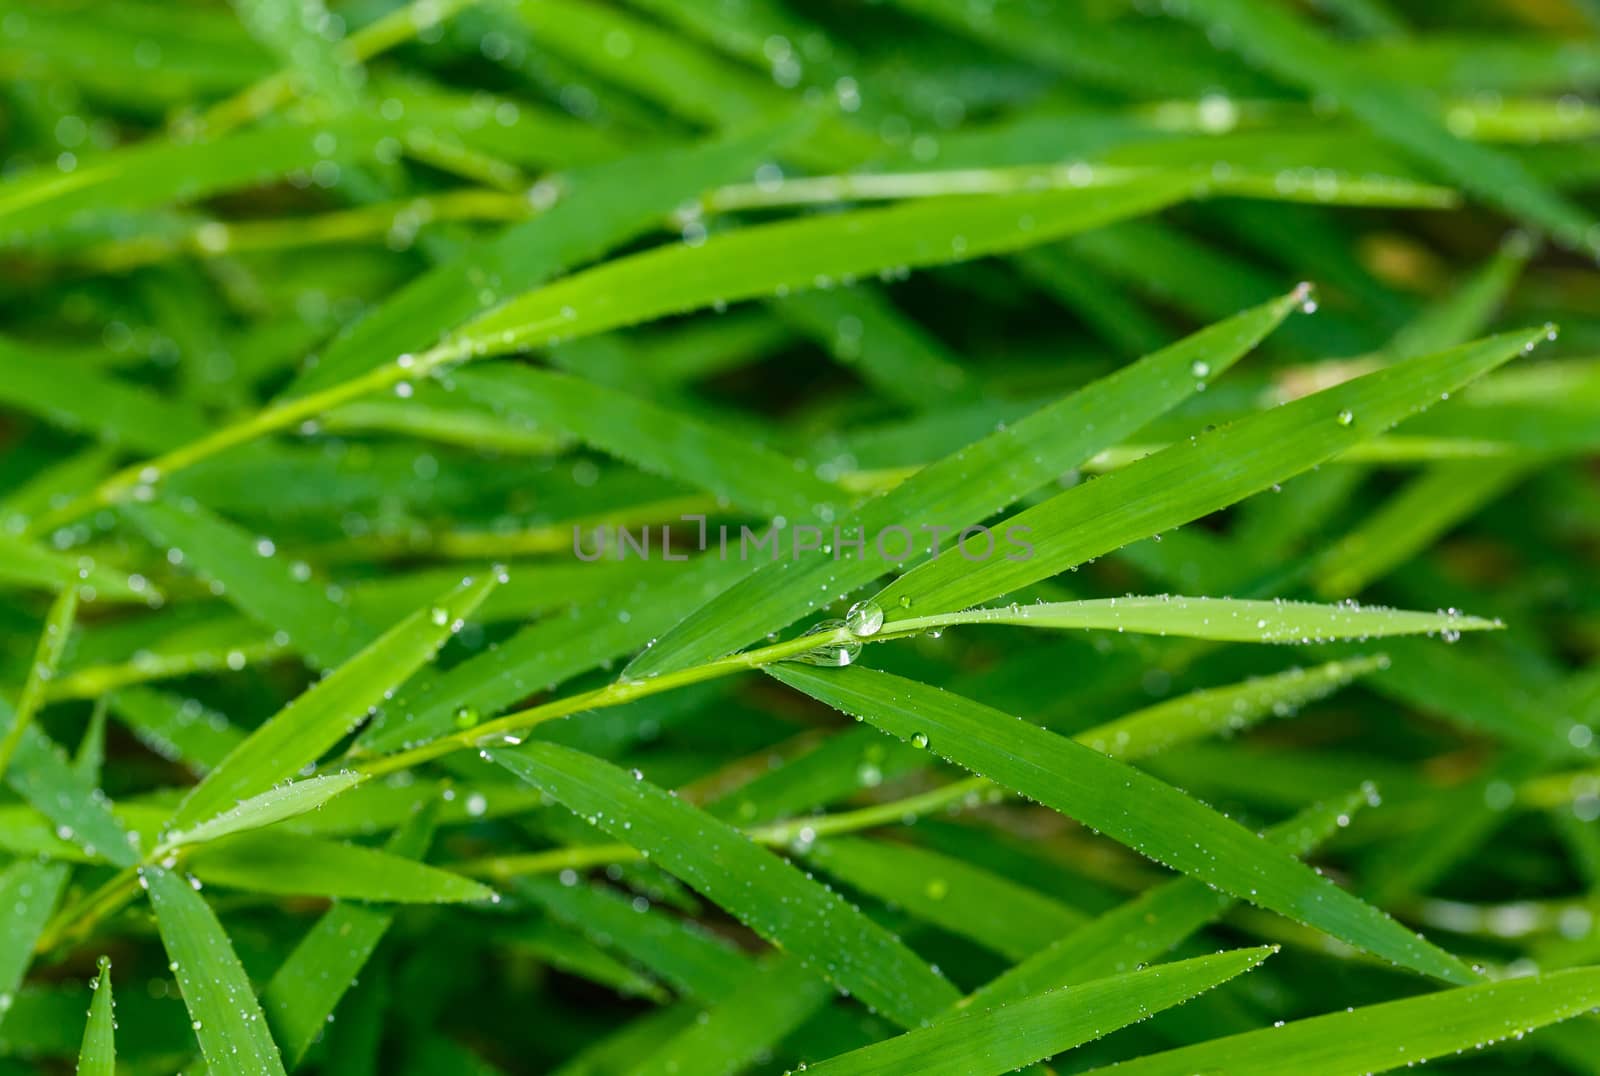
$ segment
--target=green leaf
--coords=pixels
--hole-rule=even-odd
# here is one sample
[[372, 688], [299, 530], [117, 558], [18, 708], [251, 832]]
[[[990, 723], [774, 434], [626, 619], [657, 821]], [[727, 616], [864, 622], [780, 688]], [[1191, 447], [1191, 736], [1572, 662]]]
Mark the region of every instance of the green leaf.
[[555, 744], [531, 743], [519, 748], [489, 752], [492, 760], [551, 795], [565, 806], [637, 848], [769, 940], [795, 954], [839, 987], [903, 1026], [915, 1026], [955, 1001], [957, 991], [893, 936], [835, 894], [810, 881], [771, 852], [678, 798], [609, 764]]
[[282, 833], [245, 834], [222, 843], [197, 848], [186, 857], [189, 868], [204, 882], [259, 893], [318, 896], [391, 903], [456, 903], [494, 900], [493, 890], [467, 878], [376, 849]]
[[793, 665], [768, 667], [769, 675], [844, 712], [863, 719], [902, 740], [908, 740], [1094, 828], [1156, 860], [1236, 896], [1326, 932], [1350, 944], [1427, 975], [1457, 983], [1473, 981], [1471, 969], [1239, 825], [1166, 784], [1094, 750], [967, 699], [893, 675], [857, 667], [824, 671]]
[[308, 169], [321, 161], [344, 162], [371, 156], [382, 139], [393, 137], [400, 127], [376, 117], [358, 115], [333, 123], [275, 126], [228, 135], [214, 141], [178, 142], [158, 138], [109, 151], [82, 162], [75, 170], [63, 174], [53, 166], [26, 171], [0, 183], [0, 231], [34, 234], [70, 223], [86, 214], [157, 207], [176, 201], [193, 201], [300, 169]]
[[957, 625], [1000, 624], [1027, 627], [1102, 630], [1240, 642], [1308, 644], [1333, 640], [1417, 634], [1448, 634], [1501, 627], [1500, 623], [1454, 612], [1424, 613], [1353, 604], [1321, 605], [1307, 602], [1185, 597], [1170, 594], [983, 608], [896, 621], [893, 630], [911, 633]]
[[910, 317], [899, 312], [892, 302], [861, 286], [855, 288], [807, 291], [772, 304], [775, 313], [812, 338], [839, 362], [855, 371], [887, 397], [917, 408], [928, 408], [962, 402], [973, 390], [970, 376], [948, 349]]
[[[275, 1037], [292, 1068], [297, 1066], [325, 1029], [341, 999], [352, 986], [394, 920], [393, 910], [356, 903], [339, 902], [322, 915], [283, 961], [262, 991], [262, 1004]], [[437, 814], [437, 800], [431, 800], [418, 809], [390, 839], [385, 850], [396, 857], [420, 859], [431, 841]]]
[[1045, 993], [987, 1011], [968, 1013], [808, 1067], [808, 1071], [830, 1076], [907, 1073], [988, 1076], [1012, 1071], [1144, 1019], [1255, 968], [1275, 949], [1260, 948], [1235, 950], [1164, 965]]
[[58, 592], [67, 588], [92, 589], [99, 600], [145, 603], [161, 596], [142, 576], [124, 573], [97, 563], [91, 558], [48, 550], [16, 537], [0, 534], [0, 582], [11, 586], [40, 587]]
[[102, 956], [99, 962], [99, 972], [93, 984], [93, 997], [78, 1059], [77, 1076], [115, 1076], [115, 1038], [114, 1005], [109, 958]]
[[431, 660], [498, 582], [492, 571], [477, 580], [469, 578], [434, 605], [415, 612], [296, 699], [252, 733], [196, 785], [173, 816], [171, 828], [184, 830], [248, 797], [254, 796], [313, 762], [343, 738], [419, 668]]
[[193, 502], [158, 500], [148, 503], [128, 503], [121, 509], [168, 558], [220, 583], [224, 598], [267, 630], [286, 634], [292, 646], [318, 668], [333, 668], [356, 654], [366, 642], [377, 635], [343, 599], [330, 599], [326, 582], [316, 578], [307, 565], [278, 553], [272, 539], [253, 535]]
[[764, 515], [783, 515], [811, 520], [828, 504], [843, 497], [843, 491], [817, 477], [803, 463], [706, 422], [676, 413], [653, 402], [568, 375], [516, 364], [496, 364], [456, 372], [451, 379], [473, 398], [505, 417], [570, 434], [587, 444], [648, 471], [685, 481], [733, 504]]
[[[1142, 962], [1157, 959], [1233, 907], [1236, 901], [1195, 878], [1181, 878], [1152, 887], [1055, 940], [983, 985], [961, 1003], [963, 1007], [987, 1007], [1014, 1003], [1035, 994], [1135, 970]], [[1266, 832], [1267, 841], [1301, 858], [1307, 855], [1349, 821], [1349, 816], [1374, 798], [1374, 792], [1365, 789], [1325, 804], [1316, 804]]]
[[1289, 1071], [1351, 1076], [1421, 1064], [1431, 1058], [1480, 1050], [1499, 1041], [1518, 1038], [1547, 1024], [1577, 1016], [1600, 1005], [1600, 969], [1584, 968], [1443, 991], [1415, 998], [1369, 1006], [1293, 1022], [1135, 1059], [1094, 1073], [1116, 1072], [1120, 1076], [1187, 1076], [1196, 1072], [1225, 1071], [1232, 1076], [1265, 1076]]
[[1356, 679], [1389, 667], [1388, 656], [1358, 656], [1305, 669], [1298, 668], [1221, 687], [1197, 690], [1150, 706], [1093, 727], [1074, 737], [1081, 743], [1118, 759], [1139, 759], [1210, 735], [1235, 733], [1268, 716], [1280, 716], [1330, 694]]
[[522, 878], [511, 881], [518, 894], [545, 909], [553, 916], [593, 941], [604, 941], [690, 997], [716, 1002], [736, 995], [744, 978], [750, 973], [749, 961], [733, 946], [696, 923], [649, 908], [642, 912], [625, 896], [613, 890], [588, 884], [570, 885], [542, 878]]
[[[29, 727], [19, 741], [15, 757], [5, 776], [6, 782], [19, 796], [56, 825], [56, 835], [81, 847], [92, 856], [98, 856], [118, 866], [132, 866], [139, 858], [127, 833], [112, 814], [108, 801], [91, 783], [80, 776], [62, 751], [37, 728]], [[10, 708], [0, 698], [0, 724], [8, 724], [11, 718]]]
[[30, 729], [33, 718], [43, 703], [46, 686], [56, 673], [72, 627], [78, 604], [79, 588], [69, 586], [61, 590], [48, 611], [24, 685], [0, 742], [0, 776], [5, 774], [24, 736]]
[[1182, 9], [1184, 16], [1220, 29], [1227, 34], [1228, 47], [1276, 76], [1346, 109], [1379, 137], [1483, 199], [1558, 237], [1563, 243], [1577, 249], [1595, 250], [1594, 217], [1547, 189], [1513, 157], [1455, 137], [1434, 114], [1429, 97], [1422, 90], [1355, 62], [1293, 9], [1234, 0], [1198, 0]]
[[35, 947], [65, 888], [69, 868], [63, 864], [21, 860], [9, 864], [0, 875], [0, 907], [6, 910], [0, 921], [0, 1000], [0, 1024], [11, 1008], [33, 957]]
[[710, 1007], [632, 1070], [628, 1076], [667, 1076], [690, 1071], [709, 1076], [727, 1076], [745, 1069], [811, 1018], [836, 995], [828, 981], [812, 973], [798, 955], [778, 952], [752, 967], [720, 1003]]
[[1355, 595], [1426, 548], [1456, 524], [1480, 510], [1526, 476], [1531, 469], [1529, 461], [1514, 459], [1447, 462], [1433, 465], [1411, 481], [1327, 551], [1317, 568], [1313, 583], [1321, 596]]
[[953, 549], [898, 578], [874, 598], [891, 624], [914, 609], [918, 615], [955, 610], [1012, 591], [1132, 542], [1191, 521], [1304, 471], [1397, 423], [1547, 338], [1550, 329], [1510, 333], [1433, 355], [1404, 362], [1252, 416], [1151, 455], [1124, 468], [1068, 490], [993, 529], [999, 548], [1011, 548], [1018, 540], [1032, 544], [1033, 554], [1017, 561], [995, 556], [976, 566]]
[[[1208, 377], [1219, 376], [1286, 318], [1304, 296], [1298, 292], [1214, 325], [1088, 386], [917, 472], [898, 486], [836, 520], [841, 534], [871, 535], [866, 555], [855, 557], [822, 554], [758, 567], [746, 578], [694, 612], [629, 667], [632, 676], [672, 671], [723, 655], [867, 583], [893, 565], [877, 550], [877, 538], [891, 528], [905, 528], [923, 548], [929, 543], [918, 527], [935, 526], [958, 530], [981, 520], [1138, 430], [1194, 392], [1198, 368]], [[892, 540], [884, 552], [899, 552]]]
[[0, 405], [25, 411], [70, 431], [92, 434], [110, 443], [143, 453], [161, 452], [204, 435], [209, 427], [203, 416], [157, 392], [85, 369], [64, 369], [68, 364], [62, 357], [37, 353], [0, 339]]
[[[465, 325], [445, 342], [443, 354], [465, 357], [508, 353], [723, 303], [778, 294], [868, 273], [941, 264], [1020, 249], [1126, 218], [1153, 212], [1198, 193], [1201, 181], [1182, 175], [1135, 180], [1107, 187], [947, 199], [753, 226], [720, 234], [698, 245], [677, 244], [614, 260], [519, 297]], [[781, 260], [769, 257], [773, 249], [785, 251]]]
[[612, 248], [656, 229], [672, 211], [718, 184], [749, 175], [795, 133], [796, 128], [785, 123], [698, 146], [653, 149], [564, 176], [555, 182], [560, 201], [546, 212], [505, 230], [500, 236], [469, 249], [402, 288], [376, 310], [343, 332], [293, 385], [293, 394], [309, 393], [349, 379], [399, 355], [431, 345], [442, 334], [505, 298], [534, 288], [555, 275], [603, 255]]
[[[1081, 913], [1037, 891], [955, 858], [895, 842], [844, 837], [819, 841], [802, 855], [805, 861], [854, 888], [874, 896], [948, 932], [968, 938], [1012, 960], [1020, 960], [1084, 923]], [[1003, 916], [992, 915], [995, 908], [1007, 909]]]
[[157, 855], [185, 846], [207, 843], [238, 833], [263, 828], [318, 808], [324, 803], [365, 780], [365, 776], [357, 773], [340, 773], [314, 777], [281, 785], [242, 801], [234, 807], [185, 829], [167, 832]]
[[375, 753], [426, 741], [451, 730], [458, 711], [493, 713], [537, 690], [550, 689], [579, 674], [641, 648], [677, 621], [683, 608], [693, 608], [728, 586], [745, 568], [737, 561], [705, 556], [686, 564], [667, 578], [640, 581], [562, 615], [541, 620], [514, 634], [495, 648], [467, 659], [436, 678], [424, 679], [400, 695], [358, 740], [359, 753]]
[[249, 981], [222, 926], [204, 900], [181, 876], [159, 867], [147, 866], [140, 868], [140, 881], [148, 891], [160, 933], [206, 1062], [212, 1073], [242, 1076], [271, 1076], [285, 1071]]

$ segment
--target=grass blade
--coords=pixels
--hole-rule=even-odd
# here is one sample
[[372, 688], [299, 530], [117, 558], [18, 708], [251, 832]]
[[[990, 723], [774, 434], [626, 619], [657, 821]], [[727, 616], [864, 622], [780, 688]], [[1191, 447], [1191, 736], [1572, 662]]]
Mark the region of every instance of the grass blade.
[[[1295, 293], [1205, 329], [1073, 394], [917, 472], [899, 486], [836, 521], [840, 532], [879, 536], [889, 528], [927, 524], [958, 529], [972, 524], [1081, 463], [1102, 449], [1130, 435], [1193, 393], [1198, 368], [1208, 377], [1220, 375], [1288, 316], [1305, 294]], [[817, 608], [826, 599], [846, 595], [893, 566], [882, 555], [835, 558], [821, 553], [803, 561], [765, 565], [698, 610], [630, 665], [629, 675], [640, 676], [672, 671], [729, 653]], [[978, 472], [989, 476], [984, 484], [970, 481]]]
[[[395, 917], [391, 909], [341, 901], [324, 913], [288, 955], [262, 991], [262, 1002], [274, 1036], [291, 1068], [297, 1067], [317, 1038], [322, 1035], [336, 1007], [362, 971]], [[385, 850], [394, 855], [420, 860], [431, 841], [437, 814], [437, 801], [429, 801], [403, 824], [390, 839]]]
[[[948, 199], [754, 226], [716, 236], [700, 245], [676, 245], [618, 259], [515, 299], [464, 326], [444, 344], [441, 359], [508, 353], [710, 306], [804, 289], [869, 273], [934, 265], [1016, 250], [1120, 220], [1156, 211], [1199, 192], [1198, 180], [1168, 175], [1099, 188]], [[770, 249], [784, 249], [786, 257], [776, 261], [767, 256]]]
[[167, 951], [205, 1061], [212, 1073], [230, 1076], [282, 1076], [285, 1070], [249, 981], [229, 939], [212, 910], [184, 878], [160, 867], [146, 866], [139, 873], [156, 913], [157, 926]]
[[185, 846], [208, 843], [238, 833], [263, 828], [318, 808], [324, 803], [365, 780], [363, 774], [343, 773], [308, 778], [283, 785], [243, 800], [234, 807], [185, 829], [167, 833], [157, 855]]
[[1132, 1060], [1094, 1073], [1116, 1072], [1120, 1076], [1181, 1076], [1214, 1070], [1238, 1076], [1266, 1076], [1290, 1071], [1315, 1072], [1329, 1076], [1350, 1076], [1416, 1065], [1435, 1057], [1475, 1050], [1580, 1014], [1600, 1004], [1600, 969], [1584, 968], [1457, 989], [1311, 1018]]
[[808, 1067], [823, 1076], [870, 1076], [911, 1072], [957, 1076], [997, 1076], [1062, 1052], [1185, 1001], [1258, 966], [1274, 949], [1259, 948], [1236, 950], [1155, 967], [1046, 993], [994, 1009], [966, 1014]]
[[102, 956], [99, 962], [99, 971], [93, 985], [93, 996], [76, 1069], [77, 1076], [115, 1076], [115, 1033], [113, 992], [110, 974], [111, 960]]
[[[1194, 878], [1183, 878], [1155, 886], [1064, 935], [989, 981], [962, 1002], [962, 1007], [989, 1007], [1014, 1003], [1035, 994], [1134, 970], [1141, 962], [1157, 959], [1221, 915], [1236, 902]], [[1341, 827], [1354, 812], [1373, 798], [1368, 789], [1337, 800], [1312, 806], [1267, 832], [1267, 840], [1301, 858], [1307, 855]]]
[[321, 757], [417, 670], [433, 658], [439, 649], [461, 626], [499, 581], [493, 571], [476, 580], [469, 578], [434, 605], [414, 612], [258, 728], [195, 786], [169, 823], [174, 830], [184, 830], [232, 806], [236, 801], [256, 795]]
[[1423, 91], [1374, 73], [1372, 69], [1354, 63], [1300, 15], [1286, 7], [1252, 4], [1237, 0], [1201, 0], [1184, 8], [1185, 16], [1226, 30], [1231, 47], [1278, 77], [1342, 106], [1380, 137], [1475, 194], [1578, 250], [1595, 250], [1594, 217], [1548, 189], [1512, 157], [1454, 136], [1435, 115]]
[[455, 874], [418, 863], [412, 859], [363, 846], [283, 834], [265, 833], [242, 835], [226, 842], [195, 849], [186, 860], [191, 870], [205, 882], [252, 892], [302, 896], [319, 896], [388, 903], [465, 903], [497, 899], [489, 887]]
[[0, 739], [0, 777], [6, 773], [21, 741], [31, 727], [34, 716], [43, 703], [47, 683], [54, 677], [70, 634], [79, 599], [78, 588], [69, 586], [60, 591], [47, 614], [27, 677], [4, 734]]
[[1238, 642], [1309, 644], [1333, 640], [1420, 634], [1456, 634], [1464, 630], [1487, 630], [1501, 627], [1500, 623], [1454, 612], [1426, 613], [1352, 604], [1322, 605], [1306, 602], [1191, 597], [1160, 595], [983, 608], [896, 621], [894, 631], [913, 633], [958, 625], [997, 624], [1042, 628], [1104, 630]]
[[843, 491], [815, 476], [804, 464], [707, 422], [679, 414], [650, 401], [568, 375], [522, 365], [494, 364], [483, 368], [462, 370], [451, 378], [468, 395], [506, 417], [540, 428], [567, 432], [593, 447], [649, 471], [683, 480], [732, 503], [761, 514], [813, 519], [821, 507], [843, 498]]
[[1531, 349], [1553, 333], [1551, 329], [1506, 334], [1389, 367], [1237, 422], [1184, 444], [1179, 444], [1057, 496], [995, 528], [995, 540], [1008, 549], [1016, 539], [1033, 544], [1034, 554], [1024, 560], [990, 559], [976, 567], [953, 549], [902, 576], [874, 597], [891, 625], [914, 607], [920, 616], [962, 608], [1019, 588], [1132, 542], [1180, 525], [1300, 473], [1399, 422], [1488, 371]]
[[1306, 924], [1401, 965], [1448, 982], [1465, 983], [1475, 978], [1466, 964], [1414, 934], [1249, 831], [1166, 784], [1084, 746], [967, 699], [893, 675], [857, 667], [825, 671], [786, 665], [767, 668], [769, 675], [841, 711], [866, 720], [897, 738], [912, 742], [1097, 829], [1148, 856], [1238, 897]]
[[377, 635], [346, 602], [329, 599], [327, 584], [313, 575], [308, 566], [279, 555], [271, 539], [256, 536], [212, 513], [198, 503], [159, 500], [143, 504], [127, 504], [122, 510], [167, 557], [220, 584], [227, 601], [268, 630], [287, 634], [291, 644], [317, 668], [331, 669], [354, 655], [366, 641]]
[[10, 864], [0, 874], [0, 907], [6, 908], [6, 914], [0, 918], [0, 998], [5, 1002], [0, 1007], [0, 1024], [14, 1003], [17, 993], [34, 955], [35, 947], [65, 888], [68, 870], [65, 864], [21, 860]]
[[[72, 763], [54, 743], [38, 729], [29, 727], [19, 740], [15, 757], [5, 776], [13, 791], [56, 825], [56, 836], [73, 842], [90, 854], [122, 867], [132, 866], [139, 859], [127, 833], [112, 814], [108, 801], [91, 783], [79, 776]], [[0, 724], [11, 719], [10, 708], [0, 699]]]
[[916, 1026], [956, 1000], [955, 989], [882, 927], [742, 834], [654, 786], [598, 759], [553, 744], [533, 743], [516, 749], [492, 751], [491, 759], [637, 848], [770, 940], [797, 955], [844, 990], [903, 1026]]
[[[652, 150], [580, 171], [558, 180], [559, 201], [546, 212], [463, 254], [417, 279], [337, 338], [315, 364], [306, 369], [292, 387], [295, 395], [317, 391], [360, 374], [399, 355], [422, 348], [491, 304], [534, 288], [559, 273], [603, 255], [607, 250], [659, 227], [671, 212], [718, 184], [750, 175], [796, 132], [792, 125], [780, 125], [696, 147]], [[486, 297], [485, 283], [498, 281]]]

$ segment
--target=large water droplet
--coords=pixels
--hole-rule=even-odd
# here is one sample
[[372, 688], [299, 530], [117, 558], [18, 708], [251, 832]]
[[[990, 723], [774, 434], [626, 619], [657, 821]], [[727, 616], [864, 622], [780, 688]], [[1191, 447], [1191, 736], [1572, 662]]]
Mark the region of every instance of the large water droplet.
[[869, 600], [854, 604], [846, 614], [845, 625], [857, 637], [869, 637], [875, 634], [882, 628], [884, 621], [884, 610], [876, 603]]
[[[844, 642], [830, 642], [795, 656], [789, 660], [806, 664], [831, 667], [842, 667], [850, 665], [860, 653], [862, 644], [854, 638]], [[846, 626], [844, 621], [835, 619], [820, 622], [804, 634], [832, 634]]]

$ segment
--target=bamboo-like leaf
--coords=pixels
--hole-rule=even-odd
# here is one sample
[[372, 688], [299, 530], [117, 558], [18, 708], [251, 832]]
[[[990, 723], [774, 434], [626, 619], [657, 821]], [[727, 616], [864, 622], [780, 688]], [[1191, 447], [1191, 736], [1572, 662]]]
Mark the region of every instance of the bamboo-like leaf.
[[58, 594], [47, 614], [24, 685], [0, 741], [0, 777], [5, 774], [36, 713], [43, 704], [47, 683], [56, 675], [78, 607], [79, 593], [76, 587], [66, 587]]
[[228, 937], [211, 909], [183, 877], [157, 866], [141, 867], [139, 875], [155, 909], [157, 924], [207, 1065], [212, 1073], [242, 1076], [273, 1076], [285, 1070], [249, 981]]
[[0, 188], [0, 230], [33, 233], [65, 224], [86, 213], [151, 208], [175, 201], [190, 201], [326, 161], [337, 162], [372, 156], [380, 140], [394, 136], [400, 127], [377, 117], [357, 115], [333, 124], [282, 125], [237, 133], [212, 142], [180, 142], [157, 139], [110, 151], [66, 174], [49, 167], [11, 177]]
[[779, 952], [753, 967], [728, 995], [631, 1071], [630, 1076], [666, 1076], [685, 1071], [721, 1076], [741, 1071], [771, 1046], [802, 1025], [835, 995], [828, 981], [813, 974], [800, 956]]
[[447, 871], [420, 864], [408, 858], [364, 846], [283, 834], [246, 834], [228, 841], [195, 849], [187, 858], [187, 866], [204, 882], [259, 893], [319, 896], [391, 903], [455, 903], [494, 900], [494, 891], [479, 883]]
[[[1009, 968], [963, 1000], [962, 1007], [989, 1007], [1014, 1003], [1035, 994], [1134, 970], [1141, 962], [1156, 959], [1234, 906], [1234, 899], [1193, 878], [1182, 878], [1155, 886], [1064, 935]], [[1348, 821], [1351, 815], [1375, 798], [1373, 790], [1365, 789], [1324, 804], [1313, 805], [1265, 833], [1268, 841], [1303, 859]]]
[[0, 340], [0, 405], [22, 410], [71, 431], [93, 434], [111, 443], [144, 453], [157, 453], [203, 435], [208, 427], [203, 417], [188, 408], [157, 393], [98, 372], [73, 368], [63, 357], [34, 353], [14, 343]]
[[812, 474], [803, 463], [693, 418], [677, 414], [655, 403], [563, 374], [520, 365], [498, 364], [456, 372], [451, 379], [473, 398], [506, 417], [574, 435], [583, 442], [646, 470], [689, 482], [724, 500], [764, 515], [816, 518], [819, 509], [842, 497], [842, 491]]
[[110, 973], [111, 961], [102, 955], [99, 962], [99, 972], [93, 984], [93, 996], [76, 1069], [77, 1076], [115, 1076], [115, 1037], [114, 1004]]
[[1307, 669], [1296, 668], [1275, 675], [1249, 679], [1239, 684], [1200, 690], [1158, 703], [1093, 727], [1075, 737], [1079, 742], [1117, 758], [1138, 759], [1209, 735], [1238, 732], [1266, 716], [1284, 714], [1330, 694], [1358, 678], [1389, 667], [1390, 659], [1384, 654], [1330, 662]]
[[1114, 1067], [1119, 1076], [1173, 1076], [1217, 1069], [1244, 1076], [1311, 1070], [1329, 1076], [1351, 1076], [1420, 1064], [1432, 1058], [1484, 1048], [1593, 1009], [1600, 1001], [1600, 970], [1583, 968], [1437, 992], [1429, 995], [1338, 1012], [1138, 1058]]
[[[19, 739], [15, 757], [5, 776], [6, 781], [19, 796], [56, 825], [56, 837], [80, 846], [91, 856], [98, 856], [118, 866], [131, 866], [139, 859], [129, 836], [113, 815], [104, 796], [98, 793], [93, 785], [79, 775], [61, 750], [38, 729], [29, 727]], [[11, 709], [0, 699], [0, 723], [10, 723]]]
[[1282, 7], [1247, 4], [1236, 0], [1203, 0], [1184, 9], [1186, 17], [1228, 29], [1230, 47], [1282, 79], [1301, 86], [1346, 108], [1378, 136], [1470, 191], [1578, 249], [1595, 249], [1594, 217], [1546, 188], [1513, 157], [1457, 138], [1433, 115], [1427, 96], [1417, 88], [1351, 62], [1342, 51], [1297, 13]]
[[161, 852], [184, 846], [207, 843], [238, 833], [263, 828], [318, 808], [324, 803], [365, 780], [365, 776], [357, 773], [338, 773], [309, 778], [284, 784], [241, 801], [236, 806], [187, 828], [166, 833]]
[[0, 535], [0, 582], [13, 586], [40, 587], [58, 592], [68, 588], [92, 588], [99, 600], [143, 603], [159, 597], [161, 593], [141, 576], [122, 573], [88, 558], [50, 550], [9, 535]]
[[[803, 561], [766, 565], [695, 612], [630, 666], [630, 674], [640, 676], [681, 668], [727, 653], [872, 580], [892, 565], [877, 549], [877, 539], [891, 527], [912, 533], [919, 548], [929, 544], [917, 527], [964, 528], [1001, 509], [1154, 419], [1195, 391], [1197, 369], [1207, 377], [1219, 376], [1288, 316], [1305, 295], [1297, 293], [1241, 314], [1191, 336], [1028, 416], [916, 473], [900, 485], [837, 521], [840, 533], [872, 536], [862, 557], [815, 555]], [[971, 481], [979, 472], [989, 476], [983, 484]], [[899, 551], [892, 543], [882, 552]]]
[[469, 578], [435, 605], [414, 612], [258, 728], [201, 780], [175, 813], [170, 825], [176, 830], [186, 829], [242, 800], [263, 791], [312, 762], [343, 738], [415, 671], [433, 658], [440, 646], [456, 632], [498, 582], [492, 571], [477, 580]]
[[[446, 355], [467, 356], [502, 354], [720, 304], [818, 286], [869, 273], [939, 264], [1019, 249], [1162, 208], [1199, 192], [1199, 180], [1185, 176], [1162, 176], [1103, 187], [935, 201], [749, 227], [717, 236], [699, 245], [676, 245], [618, 259], [514, 299], [465, 325], [443, 345]], [[765, 256], [775, 247], [787, 255], [777, 262]]]
[[695, 924], [650, 908], [642, 913], [628, 898], [611, 890], [592, 885], [566, 885], [548, 879], [526, 878], [514, 881], [516, 892], [592, 940], [604, 940], [686, 995], [713, 1002], [734, 996], [750, 971], [748, 959], [726, 942]]
[[809, 1070], [831, 1076], [903, 1073], [908, 1072], [976, 1076], [1005, 1073], [1092, 1040], [1188, 999], [1259, 965], [1274, 949], [1259, 948], [1230, 951], [1159, 966], [1049, 992], [987, 1011], [969, 1013], [811, 1066]]
[[[821, 840], [803, 854], [805, 861], [857, 890], [873, 895], [951, 933], [969, 938], [1013, 960], [1020, 960], [1084, 923], [1081, 913], [1037, 891], [948, 856], [893, 842], [844, 837]], [[993, 916], [993, 908], [1007, 908], [1005, 916]]]
[[825, 671], [786, 665], [767, 669], [770, 675], [838, 709], [866, 720], [898, 738], [912, 742], [1097, 829], [1155, 859], [1238, 897], [1310, 925], [1401, 965], [1452, 983], [1472, 982], [1473, 974], [1465, 964], [1351, 895], [1253, 833], [1162, 782], [1084, 746], [967, 699], [896, 676], [857, 667]]
[[809, 967], [903, 1026], [914, 1026], [955, 1001], [955, 990], [886, 930], [749, 839], [679, 799], [598, 759], [552, 744], [536, 743], [490, 753], [494, 760], [621, 839], [633, 844], [707, 897], [720, 904], [759, 933], [805, 959]]
[[992, 558], [976, 566], [953, 549], [902, 576], [874, 597], [889, 621], [961, 608], [1008, 592], [1134, 541], [1182, 524], [1284, 480], [1389, 427], [1541, 342], [1552, 329], [1507, 334], [1392, 366], [1229, 425], [1070, 490], [1010, 518], [993, 533], [1001, 548], [1011, 548], [1016, 538], [1032, 544], [1033, 554], [1023, 559]]
[[[379, 309], [351, 326], [295, 383], [292, 392], [310, 392], [338, 383], [397, 356], [432, 344], [439, 336], [494, 303], [536, 287], [558, 273], [598, 257], [611, 248], [656, 228], [670, 213], [717, 184], [750, 175], [794, 135], [795, 126], [783, 123], [693, 148], [653, 149], [580, 171], [559, 180], [560, 201], [547, 212], [506, 230], [501, 236], [459, 256], [406, 286]], [[484, 294], [489, 281], [498, 283]]]
[[1159, 595], [1055, 603], [1021, 604], [899, 620], [895, 624], [896, 631], [915, 632], [969, 624], [1002, 624], [1028, 627], [1102, 630], [1242, 642], [1309, 644], [1334, 640], [1418, 634], [1449, 634], [1501, 627], [1497, 622], [1454, 612], [1426, 613], [1351, 604], [1325, 605], [1303, 602], [1190, 597]]
[[[336, 1007], [365, 966], [392, 923], [393, 911], [358, 903], [339, 902], [322, 915], [288, 955], [262, 991], [262, 1003], [273, 1033], [292, 1069], [297, 1066], [326, 1027]], [[420, 860], [431, 841], [436, 819], [437, 801], [429, 801], [406, 821], [388, 841], [385, 851], [397, 857]]]
[[6, 1004], [0, 1006], [0, 1024], [15, 1001], [16, 995], [34, 955], [34, 949], [65, 888], [68, 870], [65, 864], [20, 860], [8, 865], [0, 874], [0, 904], [7, 912], [0, 920], [0, 996]]
[[315, 578], [309, 567], [278, 553], [272, 539], [253, 535], [196, 504], [159, 500], [125, 505], [123, 511], [172, 559], [221, 584], [224, 597], [267, 630], [285, 633], [295, 648], [319, 668], [331, 669], [356, 654], [376, 634], [345, 601], [329, 598], [326, 583]]

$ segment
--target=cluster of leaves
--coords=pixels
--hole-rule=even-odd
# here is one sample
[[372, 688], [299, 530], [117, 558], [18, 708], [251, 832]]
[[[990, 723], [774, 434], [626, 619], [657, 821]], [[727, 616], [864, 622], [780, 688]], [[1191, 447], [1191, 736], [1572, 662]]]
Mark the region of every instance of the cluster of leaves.
[[5, 156], [0, 199], [0, 1072], [620, 1073], [1097, 1071], [1358, 1074], [1435, 1060], [1451, 1070], [1600, 1073], [1600, 663], [1600, 359], [1600, 225], [1587, 203], [1600, 174], [1600, 6], [1588, 0], [1391, 4], [1390, 0], [881, 0], [876, 4], [709, 0], [0, 0]]

